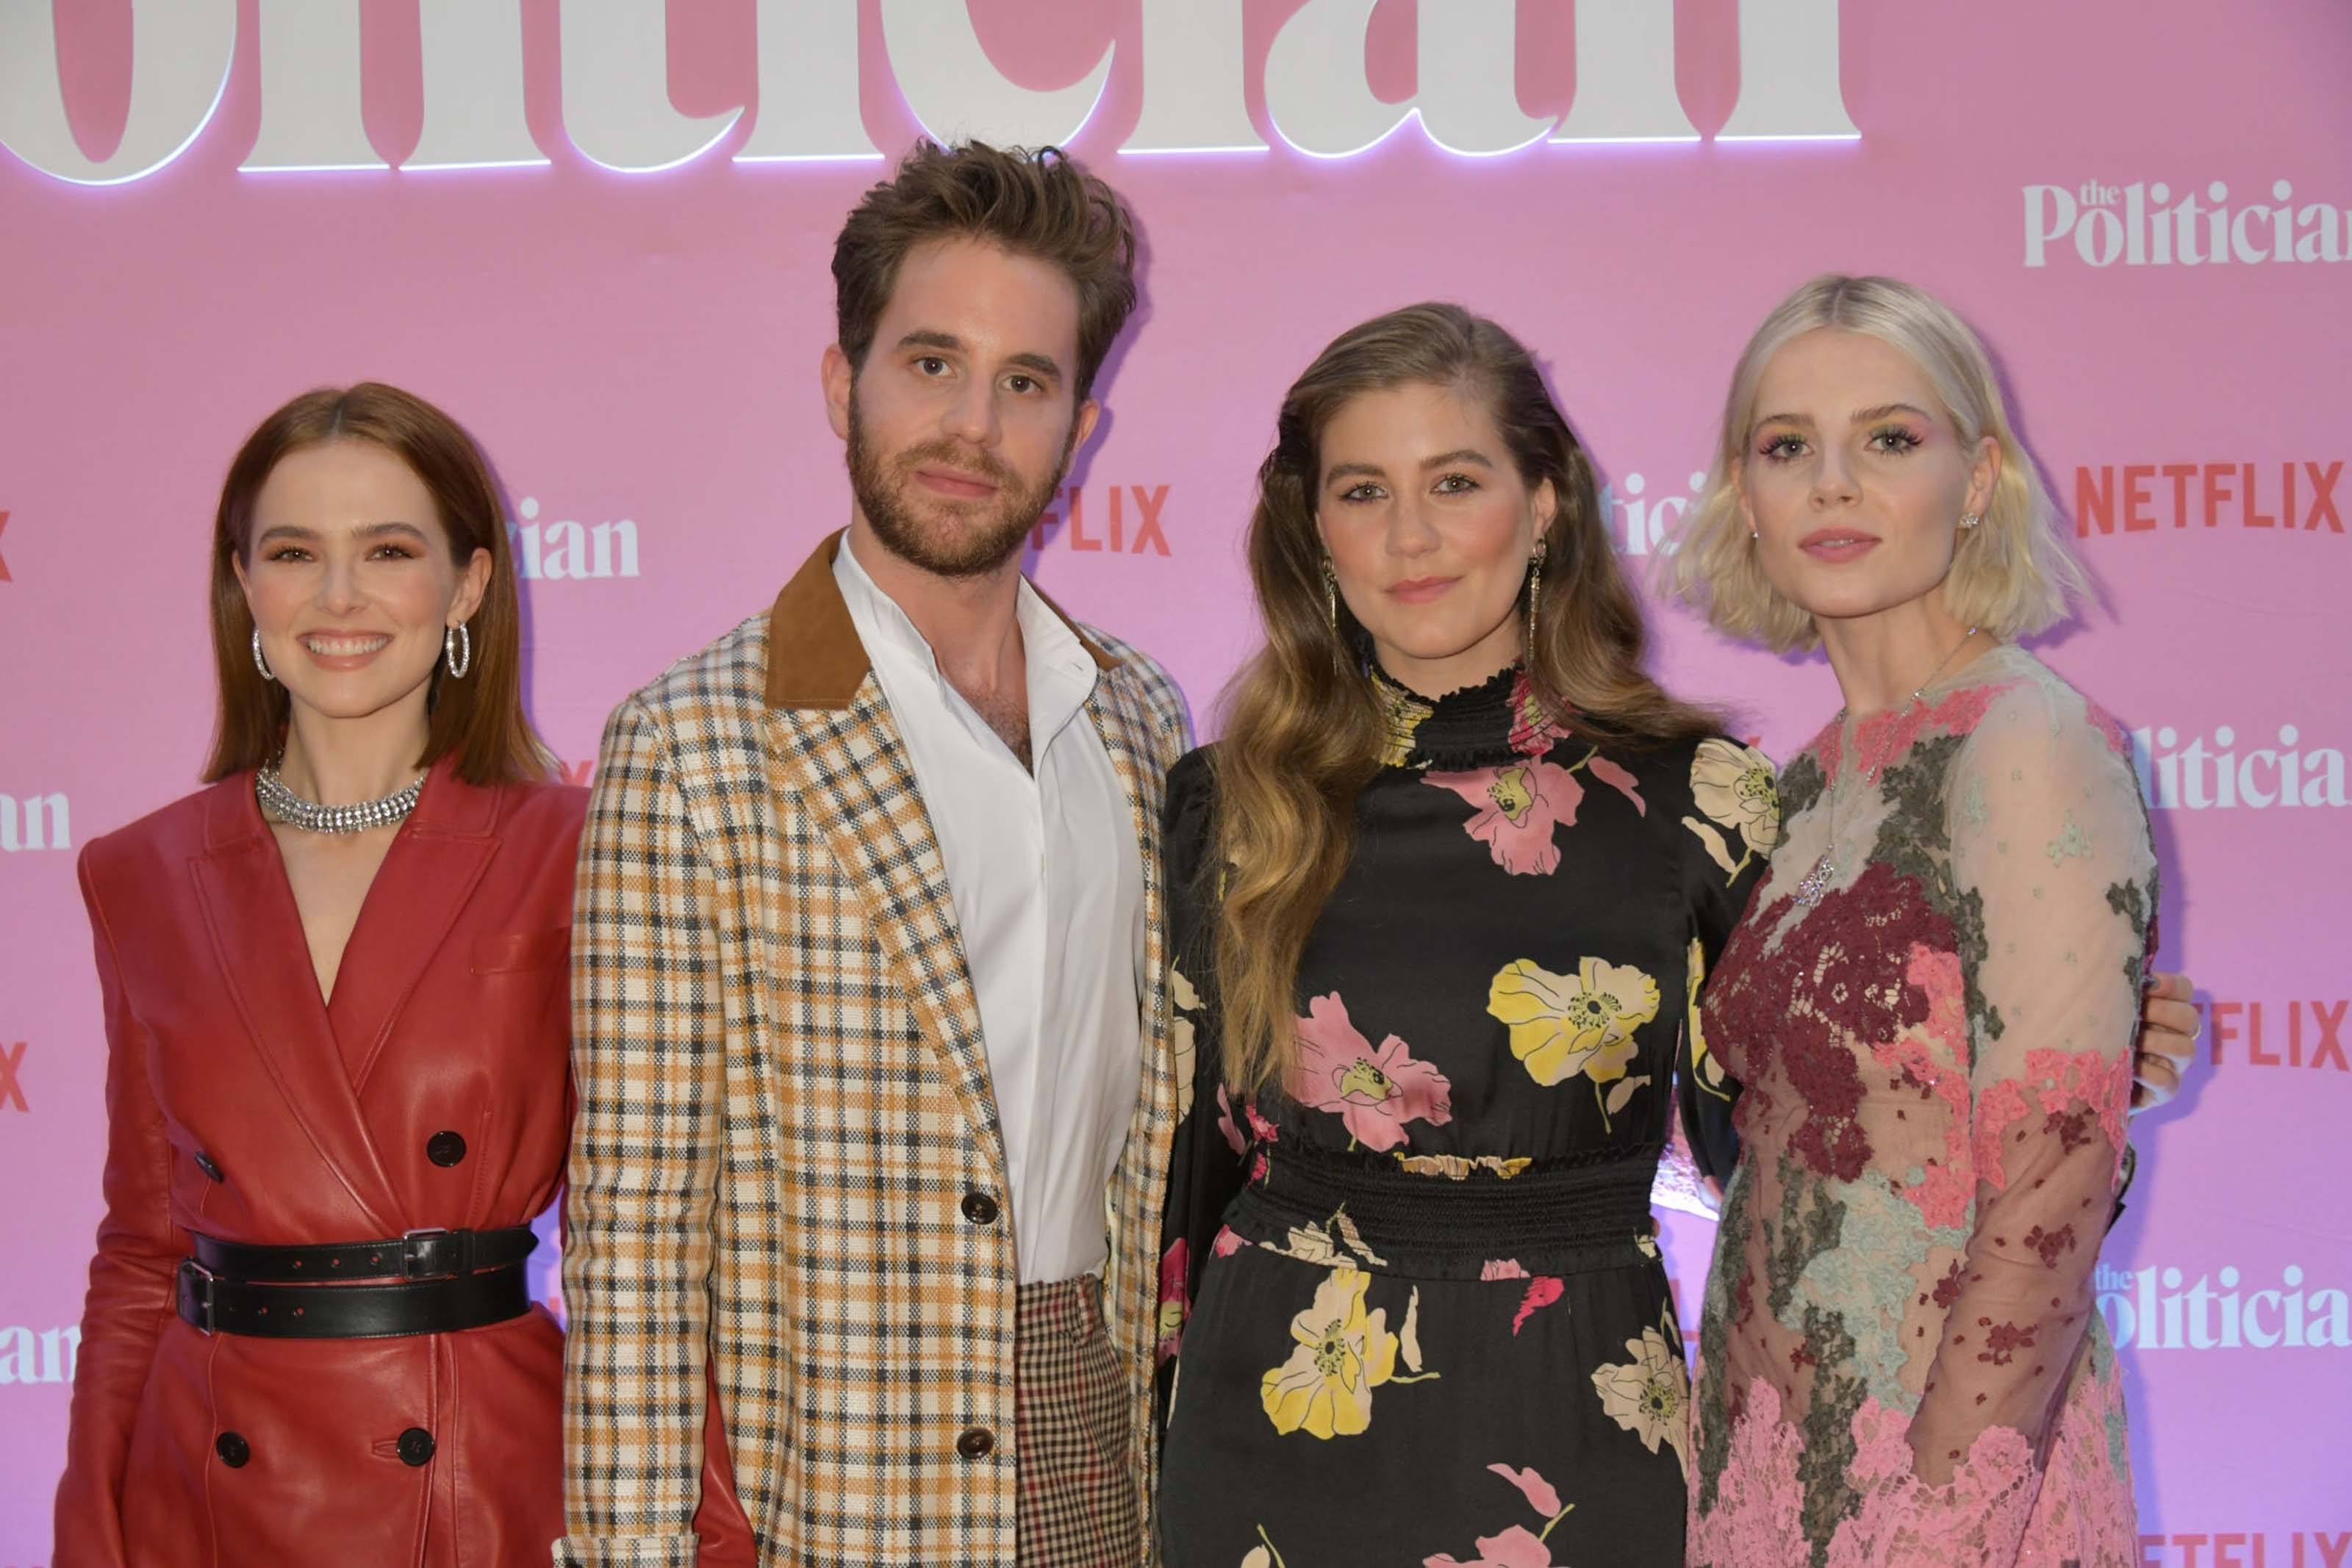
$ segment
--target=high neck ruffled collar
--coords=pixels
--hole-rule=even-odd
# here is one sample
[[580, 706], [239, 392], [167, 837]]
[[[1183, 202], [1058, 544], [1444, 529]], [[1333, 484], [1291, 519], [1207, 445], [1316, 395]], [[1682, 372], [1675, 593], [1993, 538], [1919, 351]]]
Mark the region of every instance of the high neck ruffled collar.
[[1392, 678], [1374, 662], [1370, 670], [1388, 715], [1388, 741], [1381, 757], [1384, 767], [1456, 771], [1504, 765], [1517, 758], [1543, 755], [1567, 731], [1544, 716], [1533, 699], [1526, 670], [1515, 662], [1484, 682], [1433, 699], [1417, 695]]

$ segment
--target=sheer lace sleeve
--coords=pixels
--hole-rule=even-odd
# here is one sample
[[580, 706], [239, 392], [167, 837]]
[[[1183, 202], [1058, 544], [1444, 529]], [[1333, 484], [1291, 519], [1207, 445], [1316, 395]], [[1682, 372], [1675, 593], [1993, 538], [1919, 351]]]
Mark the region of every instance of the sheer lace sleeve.
[[2142, 972], [2150, 946], [2156, 874], [2146, 816], [2119, 741], [2068, 690], [2031, 682], [2000, 696], [1969, 738], [1952, 773], [1947, 808], [1971, 1049], [1971, 1134], [1977, 1199], [1971, 1237], [1909, 1437], [1919, 1479], [1939, 1486], [1968, 1460], [1980, 1434], [2006, 1427], [2042, 1452], [2093, 1312], [2093, 1270], [2119, 1181]]

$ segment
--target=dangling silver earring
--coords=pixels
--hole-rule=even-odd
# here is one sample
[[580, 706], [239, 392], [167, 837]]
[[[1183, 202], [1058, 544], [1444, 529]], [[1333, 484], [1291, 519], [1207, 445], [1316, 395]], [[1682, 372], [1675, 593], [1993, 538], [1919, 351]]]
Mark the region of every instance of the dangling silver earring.
[[445, 658], [448, 674], [454, 678], [463, 678], [470, 669], [472, 659], [469, 629], [462, 623], [457, 626], [445, 629]]
[[1982, 521], [1979, 514], [1972, 512], [1961, 515], [1958, 525], [1964, 529], [1973, 529]]
[[1527, 627], [1525, 654], [1531, 659], [1535, 649], [1538, 610], [1542, 570], [1546, 558], [1547, 545], [1539, 540], [1530, 561], [1528, 597]]
[[251, 648], [253, 661], [263, 680], [272, 682], [276, 680], [274, 674], [267, 664], [263, 651], [261, 637], [257, 624], [252, 632]]
[[1328, 554], [1322, 560], [1321, 569], [1327, 601], [1327, 622], [1335, 639], [1339, 636], [1338, 617], [1338, 600], [1335, 571]]

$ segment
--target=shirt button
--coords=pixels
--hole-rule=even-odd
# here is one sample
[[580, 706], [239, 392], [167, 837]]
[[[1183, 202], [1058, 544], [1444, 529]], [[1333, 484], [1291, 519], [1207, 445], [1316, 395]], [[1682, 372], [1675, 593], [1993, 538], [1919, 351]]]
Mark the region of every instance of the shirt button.
[[435, 1455], [436, 1445], [431, 1434], [422, 1427], [411, 1427], [401, 1433], [396, 1443], [397, 1453], [403, 1462], [412, 1468], [421, 1467], [430, 1461]]
[[204, 1175], [215, 1183], [225, 1182], [225, 1178], [220, 1167], [208, 1154], [199, 1151], [194, 1156], [195, 1165]]
[[250, 1458], [249, 1444], [242, 1436], [233, 1431], [224, 1431], [216, 1438], [215, 1448], [219, 1458], [230, 1468], [242, 1468]]
[[993, 1224], [1000, 1216], [1000, 1206], [996, 1200], [985, 1193], [975, 1191], [968, 1194], [961, 1199], [961, 1209], [964, 1217], [973, 1224], [984, 1226]]
[[435, 1165], [445, 1167], [455, 1166], [464, 1159], [467, 1152], [466, 1140], [456, 1131], [445, 1130], [436, 1133], [428, 1139], [425, 1147], [427, 1156]]
[[975, 1427], [964, 1430], [956, 1440], [957, 1450], [964, 1458], [976, 1460], [989, 1456], [994, 1450], [995, 1439], [992, 1431], [985, 1427]]

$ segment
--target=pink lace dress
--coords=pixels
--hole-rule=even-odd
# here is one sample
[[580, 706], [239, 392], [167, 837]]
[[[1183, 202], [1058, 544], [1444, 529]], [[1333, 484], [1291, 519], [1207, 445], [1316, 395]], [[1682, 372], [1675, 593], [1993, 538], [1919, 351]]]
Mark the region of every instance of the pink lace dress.
[[[2030, 653], [2001, 646], [1967, 665], [1906, 709], [1825, 731], [1781, 776], [1787, 837], [1710, 980], [1703, 1012], [1706, 1050], [1747, 1087], [1736, 1108], [1741, 1159], [1727, 1190], [1702, 1325], [1689, 1558], [1697, 1564], [2129, 1564], [2138, 1561], [2123, 1406], [2114, 1353], [2093, 1302], [2093, 1270], [2120, 1181], [2140, 977], [2153, 942], [2156, 866], [2124, 736]], [[1800, 891], [1826, 853], [1826, 882]]]

